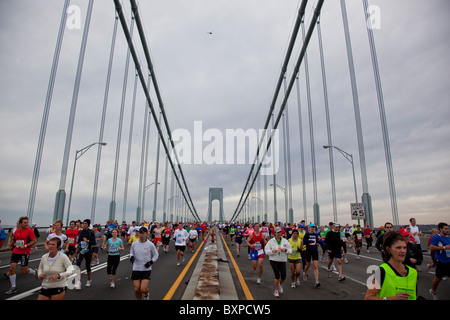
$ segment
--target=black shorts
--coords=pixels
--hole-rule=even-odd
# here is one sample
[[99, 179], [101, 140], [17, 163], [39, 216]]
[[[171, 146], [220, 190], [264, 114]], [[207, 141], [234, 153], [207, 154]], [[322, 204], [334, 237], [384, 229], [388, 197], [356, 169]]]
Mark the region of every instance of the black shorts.
[[339, 248], [339, 250], [332, 250], [328, 251], [329, 259], [333, 259], [335, 258], [342, 259], [342, 252]]
[[170, 237], [162, 237], [162, 241], [163, 245], [169, 245], [170, 241]]
[[440, 279], [444, 278], [442, 277], [450, 276], [450, 263], [443, 263], [439, 261], [436, 261], [435, 270], [435, 276]]
[[10, 263], [16, 263], [16, 264], [20, 262], [21, 266], [24, 267], [28, 266], [28, 263], [30, 255], [22, 254], [20, 254], [12, 253]]
[[44, 296], [50, 298], [55, 295], [57, 295], [67, 291], [67, 287], [60, 287], [56, 288], [42, 288], [39, 290], [39, 294]]
[[73, 256], [75, 254], [76, 248], [77, 247], [73, 246], [69, 245], [68, 247], [68, 251], [66, 253], [67, 255], [71, 255]]
[[311, 262], [311, 258], [314, 261], [318, 261], [318, 252], [316, 249], [315, 251], [311, 250], [306, 250], [305, 253], [305, 259], [307, 262]]
[[180, 250], [182, 252], [184, 252], [186, 248], [185, 244], [184, 246], [175, 246], [175, 247], [177, 251]]
[[131, 279], [134, 280], [150, 280], [151, 270], [147, 271], [132, 271]]
[[110, 275], [116, 275], [116, 272], [120, 262], [120, 255], [108, 255], [107, 264], [107, 274]]

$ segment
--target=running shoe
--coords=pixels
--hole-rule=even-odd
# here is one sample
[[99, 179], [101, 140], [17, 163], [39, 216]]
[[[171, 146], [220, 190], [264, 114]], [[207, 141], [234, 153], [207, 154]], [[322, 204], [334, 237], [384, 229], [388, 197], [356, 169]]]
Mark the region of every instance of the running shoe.
[[432, 289], [430, 289], [429, 292], [431, 295], [433, 299], [434, 300], [438, 300], [437, 293], [432, 291]]
[[327, 277], [330, 278], [331, 278], [331, 270], [328, 269], [327, 272]]
[[278, 298], [279, 296], [280, 298], [278, 290], [275, 290], [274, 292], [274, 296]]
[[116, 288], [115, 287], [115, 283], [113, 282], [111, 282], [110, 287], [112, 289]]
[[17, 289], [16, 287], [12, 287], [6, 291], [5, 294], [8, 295], [14, 294], [17, 293]]
[[320, 282], [318, 281], [316, 281], [315, 284], [315, 288], [319, 287], [320, 286]]
[[292, 282], [291, 287], [291, 288], [295, 288], [296, 286], [295, 282]]
[[261, 284], [261, 278], [257, 278], [257, 284]]
[[279, 287], [279, 291], [278, 289], [279, 293], [283, 293], [283, 288], [280, 284]]
[[341, 275], [339, 275], [338, 281], [342, 281], [345, 280], [345, 276]]
[[86, 285], [86, 287], [90, 287], [92, 283], [92, 280], [87, 280]]

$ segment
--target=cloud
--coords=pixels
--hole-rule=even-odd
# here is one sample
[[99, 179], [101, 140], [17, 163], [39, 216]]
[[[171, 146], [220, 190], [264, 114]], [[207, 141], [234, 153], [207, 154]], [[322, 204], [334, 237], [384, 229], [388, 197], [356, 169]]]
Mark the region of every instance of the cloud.
[[[171, 130], [193, 127], [194, 121], [202, 121], [205, 129], [260, 129], [264, 123], [300, 1], [238, 1], [173, 0], [169, 1], [141, 1], [139, 5]], [[405, 222], [414, 214], [420, 223], [435, 223], [448, 217], [449, 175], [447, 164], [450, 154], [448, 146], [449, 84], [445, 66], [449, 65], [448, 42], [444, 41], [449, 24], [444, 8], [450, 5], [444, 0], [430, 2], [377, 0], [370, 3], [381, 7], [381, 29], [374, 31], [382, 82], [393, 161], [400, 221]], [[0, 54], [0, 106], [1, 150], [0, 216], [4, 224], [12, 224], [26, 210], [45, 98], [62, 7], [49, 0], [36, 0], [0, 2], [0, 40], [3, 45]], [[347, 6], [359, 94], [370, 193], [372, 197], [376, 226], [392, 219], [381, 128], [364, 16], [361, 3], [348, 2]], [[75, 151], [98, 140], [115, 10], [111, 1], [95, 1], [79, 96], [66, 187], [69, 192]], [[35, 220], [44, 226], [51, 221], [55, 196], [59, 183], [64, 144], [82, 31], [66, 29], [49, 118], [35, 208]], [[362, 194], [359, 158], [348, 68], [339, 1], [325, 2], [321, 17], [333, 144], [353, 154], [359, 198]], [[103, 147], [96, 213], [98, 222], [106, 220], [111, 200], [120, 106], [127, 47], [119, 25], [114, 59], [104, 135], [107, 146]], [[240, 165], [182, 165], [192, 198], [201, 218], [207, 217], [208, 187], [224, 187], [225, 216], [230, 217], [234, 213], [250, 169], [250, 164]], [[308, 51], [311, 86], [318, 193], [322, 222], [332, 219], [331, 189], [328, 153], [321, 146], [328, 144], [317, 36], [314, 32]], [[126, 219], [132, 221], [136, 213], [145, 101], [139, 84], [136, 103], [128, 189]], [[90, 213], [96, 156], [95, 147], [78, 160], [71, 211], [74, 218], [83, 218]], [[303, 218], [297, 98], [294, 89], [289, 102], [293, 201], [295, 220]], [[334, 153], [339, 222], [349, 222], [349, 203], [354, 201], [351, 166], [338, 152]], [[134, 74], [132, 66], [129, 72], [118, 175], [116, 218], [121, 219], [124, 199], [125, 176]], [[311, 154], [304, 71], [302, 66], [300, 73], [308, 216], [312, 216], [312, 185]], [[154, 181], [156, 156], [156, 129], [152, 121], [147, 185]], [[277, 189], [278, 217], [284, 217], [284, 194]], [[146, 194], [146, 218], [153, 207], [153, 187]], [[267, 204], [270, 220], [273, 212], [273, 189], [269, 186]], [[162, 218], [163, 183], [158, 188], [158, 217]], [[286, 187], [283, 160], [276, 183]], [[136, 32], [134, 39], [142, 65], [146, 64]], [[165, 161], [161, 153], [159, 181], [163, 182]], [[80, 7], [83, 21], [87, 5], [82, 1], [71, 1]], [[292, 60], [297, 59], [299, 48], [297, 44]], [[129, 18], [129, 5], [125, 0], [124, 7]], [[153, 101], [158, 111], [155, 95], [151, 89]], [[308, 6], [307, 24], [312, 13]]]

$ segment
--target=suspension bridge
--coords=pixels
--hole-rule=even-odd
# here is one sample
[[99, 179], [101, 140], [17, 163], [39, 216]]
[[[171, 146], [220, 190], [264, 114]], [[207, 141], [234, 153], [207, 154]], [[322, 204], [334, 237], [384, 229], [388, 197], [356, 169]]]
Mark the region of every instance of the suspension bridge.
[[[164, 21], [144, 21], [145, 14], [136, 0], [95, 3], [88, 1], [84, 16], [76, 16], [78, 6], [66, 0], [63, 5], [52, 61], [48, 68], [50, 74], [37, 144], [26, 215], [34, 222], [35, 208], [42, 177], [41, 167], [46, 164], [45, 150], [56, 147], [45, 142], [48, 138], [47, 129], [53, 110], [53, 97], [58, 94], [59, 69], [61, 64], [60, 57], [65, 46], [71, 46], [70, 60], [75, 68], [67, 126], [58, 134], [65, 137], [60, 168], [59, 187], [55, 186], [56, 197], [54, 203], [52, 221], [60, 219], [66, 222], [73, 218], [79, 218], [81, 191], [85, 204], [90, 203], [90, 214], [83, 212], [83, 218], [90, 215], [91, 222], [105, 219], [105, 188], [111, 188], [106, 218], [126, 221], [159, 220], [206, 220], [207, 214], [198, 212], [193, 195], [202, 187], [204, 196], [212, 185], [198, 185], [192, 174], [185, 175], [190, 166], [183, 163], [187, 150], [180, 153], [180, 135], [174, 136], [173, 122], [180, 123], [177, 113], [184, 115], [183, 105], [167, 105], [151, 53], [157, 51], [149, 39], [149, 29], [164, 28]], [[367, 169], [362, 114], [365, 110], [361, 107], [351, 30], [347, 8], [349, 2], [342, 0], [332, 5], [322, 0], [311, 1], [303, 0], [290, 6], [295, 15], [291, 30], [286, 30], [284, 37], [290, 36], [283, 56], [279, 56], [282, 65], [268, 82], [275, 83], [274, 89], [266, 105], [260, 107], [256, 117], [261, 122], [253, 127], [261, 131], [246, 164], [246, 173], [239, 167], [240, 182], [233, 177], [233, 192], [225, 187], [223, 195], [233, 197], [234, 209], [226, 211], [222, 219], [230, 221], [281, 221], [293, 223], [303, 219], [324, 225], [321, 202], [326, 202], [327, 217], [334, 221], [350, 222], [350, 202], [361, 208], [361, 220], [373, 227], [375, 223]], [[365, 23], [356, 28], [363, 28], [367, 34], [366, 51], [371, 62], [370, 71], [373, 75], [376, 100], [370, 103], [378, 107], [383, 149], [376, 151], [385, 154], [385, 182], [389, 187], [390, 219], [395, 225], [399, 223], [393, 165], [374, 30], [378, 22], [375, 8], [364, 0], [357, 20]], [[349, 144], [333, 126], [333, 116], [341, 106], [341, 102], [330, 99], [329, 85], [348, 80], [347, 86], [353, 112], [346, 114], [346, 124], [355, 129], [353, 135], [355, 144], [348, 149]], [[329, 30], [323, 25], [343, 27], [343, 38], [339, 40], [346, 58], [340, 62], [346, 74], [339, 79], [327, 72], [327, 64], [333, 44], [326, 43], [323, 37]], [[95, 114], [101, 120], [89, 119], [89, 134], [92, 138], [80, 149], [72, 143], [74, 137], [79, 144], [76, 116], [86, 104], [82, 95], [96, 93]], [[329, 175], [326, 188], [332, 188], [327, 200], [319, 198], [324, 179], [318, 180], [317, 156], [327, 150]], [[345, 194], [336, 187], [335, 163], [346, 160], [352, 165], [346, 167]], [[82, 35], [80, 46], [67, 42], [68, 27], [78, 17], [82, 17], [77, 30]], [[100, 37], [109, 50], [94, 58], [89, 49]], [[327, 131], [318, 134], [326, 137], [326, 143], [318, 145], [316, 112], [325, 115], [321, 120]], [[77, 176], [88, 166], [92, 174], [91, 183], [77, 184]], [[85, 64], [102, 64], [105, 72], [85, 73]], [[220, 32], [205, 30], [202, 35], [212, 41], [219, 41]], [[96, 6], [105, 22], [100, 27], [91, 17]], [[280, 155], [273, 158], [279, 170], [265, 171], [269, 156]], [[146, 211], [146, 190], [153, 192], [152, 207]], [[95, 89], [82, 86], [88, 77], [97, 79]], [[100, 219], [98, 215], [98, 189], [103, 191]], [[114, 132], [116, 140], [105, 140], [105, 129]], [[243, 148], [251, 149], [246, 143], [249, 139], [247, 126], [244, 130]], [[211, 179], [211, 183], [221, 188], [226, 178]], [[79, 160], [85, 153], [95, 154], [91, 149], [96, 149], [96, 161], [92, 158]], [[193, 146], [193, 159], [207, 149]], [[347, 207], [344, 219], [338, 212], [338, 203]], [[312, 46], [317, 47], [314, 56], [308, 55]], [[234, 123], [226, 123], [225, 128], [236, 128]], [[219, 149], [210, 144], [216, 157]], [[201, 143], [209, 141], [202, 132]], [[195, 74], [196, 65], [184, 65], [191, 68]], [[333, 17], [333, 24], [326, 24], [329, 17]], [[214, 176], [214, 169], [206, 169], [210, 175]], [[212, 159], [212, 165], [222, 164]], [[171, 85], [164, 77], [164, 85]], [[202, 121], [202, 113], [196, 117]], [[299, 204], [295, 210], [294, 200]], [[203, 110], [207, 115], [212, 110]], [[83, 168], [77, 167], [83, 161]], [[108, 159], [104, 154], [108, 149]]]

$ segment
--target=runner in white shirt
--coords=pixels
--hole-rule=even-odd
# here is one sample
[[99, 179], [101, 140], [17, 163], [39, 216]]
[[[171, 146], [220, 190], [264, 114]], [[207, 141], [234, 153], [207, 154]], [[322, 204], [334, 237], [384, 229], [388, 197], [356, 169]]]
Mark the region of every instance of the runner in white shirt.
[[189, 232], [189, 245], [191, 249], [192, 253], [193, 252], [195, 251], [195, 247], [198, 236], [198, 233], [196, 229], [195, 229], [193, 225], [191, 229]]
[[62, 233], [62, 230], [63, 224], [61, 220], [56, 220], [53, 225], [55, 232], [51, 233], [48, 235], [44, 244], [46, 251], [49, 251], [49, 249], [47, 245], [49, 240], [55, 237], [56, 237], [60, 238], [61, 242], [61, 246], [58, 250], [64, 252], [64, 250], [63, 246], [67, 240], [68, 239], [66, 235]]
[[152, 268], [152, 264], [157, 261], [159, 255], [153, 243], [147, 239], [148, 231], [147, 227], [141, 227], [139, 230], [139, 240], [132, 243], [130, 251], [130, 260], [133, 264], [133, 270], [131, 278], [133, 280], [135, 295], [138, 300], [149, 300], [149, 292], [148, 285]]
[[179, 222], [178, 228], [174, 233], [175, 242], [175, 246], [177, 253], [177, 266], [180, 266], [181, 262], [184, 262], [185, 260], [184, 256], [184, 252], [186, 248], [186, 240], [189, 236], [188, 232], [184, 229], [183, 228], [183, 224]]

